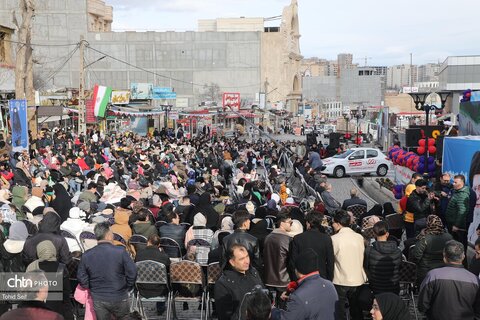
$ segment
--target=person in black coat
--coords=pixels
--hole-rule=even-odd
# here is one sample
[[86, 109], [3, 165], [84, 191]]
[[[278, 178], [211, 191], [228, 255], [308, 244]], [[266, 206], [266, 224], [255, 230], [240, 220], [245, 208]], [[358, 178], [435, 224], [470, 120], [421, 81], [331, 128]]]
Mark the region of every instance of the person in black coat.
[[219, 214], [216, 212], [211, 203], [211, 197], [210, 193], [206, 192], [204, 192], [200, 197], [198, 204], [195, 209], [195, 213], [194, 215], [199, 212], [200, 212], [206, 217], [207, 221], [206, 227], [214, 231], [218, 228], [219, 218]]
[[226, 255], [227, 265], [221, 276], [215, 284], [214, 291], [215, 304], [219, 320], [244, 319], [244, 317], [240, 317], [240, 312], [245, 295], [257, 286], [263, 287], [262, 281], [256, 269], [251, 267], [249, 254], [246, 247], [239, 243], [235, 243], [227, 250]]
[[[165, 237], [170, 238], [176, 241], [179, 245], [183, 254], [185, 250], [184, 244], [185, 236], [185, 228], [179, 224], [180, 218], [176, 212], [170, 212], [166, 217], [167, 224], [162, 225], [159, 229], [159, 233], [160, 237]], [[170, 248], [165, 248], [168, 249], [167, 253], [173, 257], [178, 255], [173, 248], [171, 251]]]
[[61, 219], [61, 222], [64, 222], [69, 216], [70, 209], [73, 207], [70, 196], [64, 186], [58, 183], [52, 187], [55, 194], [55, 198], [50, 202], [50, 206], [57, 212]]
[[333, 279], [334, 267], [334, 257], [332, 241], [329, 235], [326, 234], [322, 225], [323, 215], [319, 212], [313, 211], [308, 213], [306, 217], [307, 231], [304, 232], [294, 237], [291, 243], [291, 248], [289, 252], [290, 256], [289, 273], [294, 276], [295, 272], [295, 268], [294, 263], [297, 257], [309, 248], [314, 250], [318, 257], [318, 270], [321, 277], [330, 281]]
[[389, 235], [388, 228], [388, 224], [384, 221], [379, 221], [374, 225], [373, 230], [376, 238], [376, 242], [366, 248], [364, 255], [364, 269], [367, 274], [369, 281], [369, 285], [374, 294], [389, 292], [399, 294], [400, 289], [399, 285], [400, 269], [402, 258], [402, 252], [397, 246], [396, 242], [387, 240]]

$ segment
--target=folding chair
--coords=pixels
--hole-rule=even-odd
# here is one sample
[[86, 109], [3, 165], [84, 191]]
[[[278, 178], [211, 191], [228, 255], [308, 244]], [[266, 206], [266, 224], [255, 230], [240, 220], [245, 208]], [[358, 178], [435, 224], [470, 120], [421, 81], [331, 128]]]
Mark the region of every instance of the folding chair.
[[371, 240], [369, 239], [374, 239], [375, 237], [373, 230], [373, 227], [371, 227], [369, 228], [363, 229], [362, 232], [363, 235], [366, 239]]
[[195, 256], [196, 262], [200, 264], [201, 265], [206, 265], [208, 262], [208, 255], [211, 249], [211, 244], [207, 241], [203, 239], [191, 239], [187, 244], [187, 252], [190, 252], [191, 247], [195, 247]]
[[206, 319], [208, 319], [210, 315], [210, 304], [213, 300], [214, 303], [214, 298], [213, 298], [209, 295], [213, 294], [213, 292], [214, 286], [216, 282], [220, 277], [222, 273], [222, 270], [219, 262], [214, 262], [216, 263], [212, 263], [207, 266], [207, 281], [206, 294], [207, 292], [206, 299]]
[[89, 231], [84, 231], [80, 234], [79, 239], [80, 237], [80, 242], [82, 245], [84, 250], [86, 251], [96, 246], [98, 242], [97, 243], [97, 239], [94, 233]]
[[385, 218], [385, 219], [388, 224], [389, 228], [389, 233], [394, 236], [401, 241], [402, 237], [404, 228], [404, 224], [403, 215], [401, 214], [394, 213], [389, 215], [388, 214]]
[[400, 268], [400, 289], [401, 287], [400, 295], [401, 299], [409, 303], [412, 302], [415, 318], [418, 320], [418, 316], [416, 304], [415, 305], [414, 291], [416, 283], [417, 273], [417, 269], [415, 264], [411, 262], [406, 261], [402, 261]]
[[357, 204], [346, 207], [348, 212], [349, 211], [352, 212], [357, 222], [361, 215], [367, 212], [367, 207], [363, 205]]
[[187, 302], [196, 301], [201, 303], [201, 320], [203, 319], [205, 305], [206, 295], [204, 288], [204, 274], [200, 265], [200, 264], [190, 261], [184, 260], [179, 262], [175, 262], [170, 265], [170, 282], [172, 287], [172, 291], [170, 303], [172, 303], [174, 308], [176, 302]]
[[183, 222], [179, 224], [184, 227], [185, 231], [187, 231], [191, 226], [191, 224], [186, 222]]
[[71, 291], [69, 295], [70, 301], [72, 305], [74, 313], [74, 314], [78, 320], [79, 318], [79, 306], [78, 302], [74, 299], [74, 295], [75, 289], [78, 285], [77, 274], [78, 267], [80, 262], [80, 258], [74, 257], [73, 256], [71, 260], [66, 266], [68, 273], [70, 283]]
[[119, 242], [125, 246], [127, 246], [127, 242], [122, 235], [121, 235], [117, 233], [113, 232], [114, 240]]
[[[372, 216], [368, 216], [363, 218], [362, 221], [361, 227], [362, 229], [366, 229], [370, 227], [373, 227], [373, 225], [371, 226], [369, 226], [369, 220], [373, 217], [375, 217], [373, 214]], [[375, 216], [378, 217], [381, 221], [382, 219], [382, 218], [378, 216]]]
[[169, 257], [171, 260], [175, 259], [178, 261], [182, 260], [182, 253], [180, 245], [173, 239], [167, 237], [164, 237], [160, 238], [160, 246]]
[[[170, 306], [171, 294], [168, 282], [168, 276], [166, 267], [164, 264], [150, 260], [136, 262], [137, 272], [137, 276], [135, 284], [136, 290], [136, 302], [143, 319], [147, 319], [147, 317], [142, 302], [165, 302], [167, 308], [166, 313], [166, 319], [170, 319]], [[145, 295], [145, 290], [153, 290], [160, 293], [158, 295], [151, 297], [146, 297], [141, 294], [143, 290]]]
[[61, 230], [60, 234], [62, 237], [75, 240], [75, 241], [80, 249], [81, 252], [83, 253], [85, 251], [82, 245], [75, 235], [69, 231], [67, 230]]
[[155, 226], [157, 230], [162, 226], [168, 223], [165, 221], [157, 221], [156, 223], [155, 221]]
[[414, 260], [413, 256], [413, 252], [415, 249], [415, 245], [411, 245], [408, 250], [408, 261], [413, 262]]
[[136, 253], [143, 249], [147, 246], [148, 239], [144, 236], [139, 234], [133, 234], [131, 238], [129, 240], [129, 244], [134, 248]]

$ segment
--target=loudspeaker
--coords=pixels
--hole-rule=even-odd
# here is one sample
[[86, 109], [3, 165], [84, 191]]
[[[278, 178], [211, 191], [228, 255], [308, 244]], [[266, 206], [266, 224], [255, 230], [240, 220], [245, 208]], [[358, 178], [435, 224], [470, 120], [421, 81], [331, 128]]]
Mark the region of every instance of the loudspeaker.
[[418, 142], [421, 138], [421, 129], [419, 128], [410, 128], [405, 130], [405, 147], [418, 147]]
[[340, 133], [336, 132], [334, 133], [330, 133], [329, 136], [329, 146], [333, 148], [338, 148], [340, 144], [340, 137], [343, 135]]

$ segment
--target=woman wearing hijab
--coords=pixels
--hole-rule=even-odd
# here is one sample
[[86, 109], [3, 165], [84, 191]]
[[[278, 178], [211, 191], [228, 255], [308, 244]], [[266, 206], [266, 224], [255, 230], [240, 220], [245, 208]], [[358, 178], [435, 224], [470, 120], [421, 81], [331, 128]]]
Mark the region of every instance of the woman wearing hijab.
[[222, 220], [221, 221], [221, 225], [220, 229], [215, 232], [213, 236], [212, 245], [212, 249], [219, 247], [219, 234], [222, 233], [226, 233], [226, 235], [230, 234], [234, 231], [233, 230], [234, 225], [231, 217], [229, 216], [224, 216]]
[[206, 241], [211, 244], [213, 239], [214, 234], [212, 230], [208, 229], [206, 226], [207, 221], [205, 217], [202, 213], [197, 213], [194, 217], [193, 226], [188, 229], [185, 236], [185, 247], [188, 247], [188, 242], [194, 239], [201, 239]]
[[54, 199], [50, 202], [50, 206], [57, 212], [60, 217], [62, 222], [66, 221], [69, 216], [70, 209], [73, 207], [70, 196], [65, 188], [61, 184], [57, 183], [52, 187], [55, 195]]
[[[70, 282], [69, 278], [68, 271], [65, 265], [57, 261], [57, 253], [54, 245], [50, 240], [46, 240], [39, 243], [36, 248], [38, 259], [29, 264], [26, 270], [28, 272], [39, 270], [46, 272], [49, 276], [49, 280], [55, 280], [53, 278], [63, 277], [63, 288], [50, 288], [49, 291], [54, 290], [58, 295], [62, 289], [63, 299], [59, 301], [58, 297], [52, 297], [51, 293], [48, 298], [55, 298], [56, 302], [48, 299], [46, 303], [48, 307], [63, 315], [64, 319], [74, 319], [69, 297], [71, 292]], [[59, 283], [58, 279], [56, 283]]]
[[202, 193], [199, 199], [198, 205], [196, 206], [195, 211], [198, 212], [202, 213], [206, 218], [206, 227], [212, 230], [216, 230], [218, 226], [219, 219], [219, 215], [218, 214], [213, 207], [211, 203], [211, 197], [210, 193], [206, 192], [205, 192], [203, 193]]
[[428, 272], [430, 270], [444, 266], [443, 255], [443, 251], [446, 242], [453, 239], [451, 235], [445, 231], [445, 229], [441, 220], [437, 215], [429, 215], [426, 222], [427, 226], [417, 237], [417, 241], [411, 256], [410, 259], [417, 263], [417, 283], [420, 285]]
[[376, 295], [370, 313], [373, 320], [410, 320], [410, 315], [408, 309], [402, 300], [399, 296], [393, 293], [382, 293]]

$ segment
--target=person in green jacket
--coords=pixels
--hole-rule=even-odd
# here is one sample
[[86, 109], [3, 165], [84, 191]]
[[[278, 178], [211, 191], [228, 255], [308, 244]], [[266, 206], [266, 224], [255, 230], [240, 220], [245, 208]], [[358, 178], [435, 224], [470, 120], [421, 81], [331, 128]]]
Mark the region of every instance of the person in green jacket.
[[446, 209], [446, 218], [448, 231], [451, 233], [454, 239], [460, 242], [467, 248], [467, 232], [468, 226], [466, 226], [466, 218], [469, 207], [469, 203], [470, 191], [468, 186], [465, 186], [465, 177], [462, 175], [456, 175], [454, 178], [453, 187], [454, 191]]

